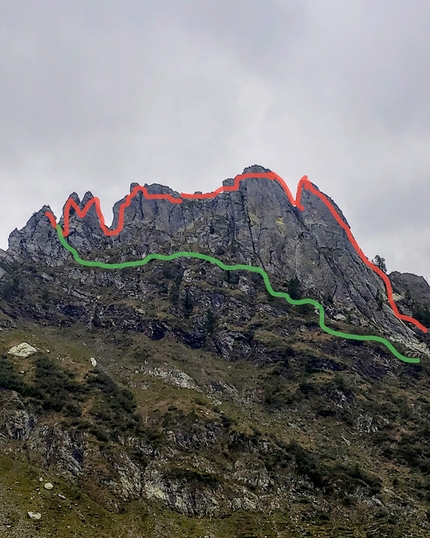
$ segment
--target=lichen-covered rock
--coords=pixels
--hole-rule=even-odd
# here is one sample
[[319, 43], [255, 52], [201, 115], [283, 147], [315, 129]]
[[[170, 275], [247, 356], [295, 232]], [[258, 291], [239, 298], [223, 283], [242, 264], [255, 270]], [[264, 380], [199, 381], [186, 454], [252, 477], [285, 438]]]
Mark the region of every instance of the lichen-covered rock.
[[82, 473], [83, 469], [85, 449], [85, 442], [80, 435], [70, 433], [56, 425], [49, 426], [45, 425], [34, 430], [28, 441], [29, 453], [31, 460], [42, 462], [44, 466], [54, 465], [62, 474], [76, 476]]
[[142, 365], [141, 371], [146, 375], [160, 378], [165, 381], [177, 387], [197, 390], [201, 392], [201, 390], [193, 379], [184, 372], [181, 371], [174, 368], [169, 368], [167, 365], [163, 367], [151, 367], [146, 365]]
[[258, 488], [262, 490], [267, 490], [270, 481], [268, 473], [264, 463], [252, 458], [240, 458], [235, 462], [234, 467], [235, 471], [233, 475], [233, 479], [251, 488]]
[[35, 427], [36, 423], [36, 418], [28, 413], [26, 410], [16, 410], [14, 411], [7, 411], [5, 417], [4, 426], [10, 438], [17, 440], [23, 440], [28, 439], [30, 435], [33, 431]]
[[142, 470], [132, 461], [128, 455], [124, 453], [120, 453], [117, 457], [113, 458], [110, 462], [118, 476], [117, 482], [114, 488], [115, 493], [123, 500], [127, 500], [136, 499], [140, 497], [142, 493]]
[[151, 500], [159, 500], [166, 506], [188, 516], [209, 517], [217, 517], [223, 513], [219, 503], [225, 502], [224, 494], [221, 489], [215, 482], [210, 484], [196, 486], [193, 477], [193, 472], [182, 471], [175, 474], [164, 472], [162, 468], [156, 463], [150, 465], [145, 469], [143, 491], [146, 499]]
[[23, 342], [19, 344], [15, 346], [14, 346], [8, 350], [8, 353], [14, 356], [24, 358], [28, 357], [32, 355], [37, 352], [37, 349], [29, 344], [25, 342]]

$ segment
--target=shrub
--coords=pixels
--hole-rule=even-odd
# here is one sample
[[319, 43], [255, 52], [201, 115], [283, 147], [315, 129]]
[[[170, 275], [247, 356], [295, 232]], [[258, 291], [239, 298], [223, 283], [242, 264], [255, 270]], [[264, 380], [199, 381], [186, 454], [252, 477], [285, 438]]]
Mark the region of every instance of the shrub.
[[13, 365], [9, 359], [6, 355], [2, 355], [0, 359], [0, 389], [13, 390], [21, 394], [25, 394], [27, 387], [20, 376], [15, 372]]
[[306, 477], [317, 487], [321, 488], [327, 484], [327, 474], [324, 468], [320, 463], [316, 456], [302, 447], [294, 441], [288, 446], [289, 451], [293, 453], [294, 455], [297, 471], [299, 475]]
[[186, 317], [190, 317], [193, 311], [194, 306], [188, 289], [187, 287], [185, 291], [185, 296], [183, 308], [185, 318]]
[[0, 285], [0, 294], [4, 299], [9, 300], [16, 298], [24, 297], [24, 289], [19, 279], [15, 277], [11, 279], [5, 279]]
[[299, 278], [295, 277], [289, 281], [288, 284], [287, 291], [288, 289], [288, 294], [292, 299], [297, 300], [301, 298], [301, 289]]
[[314, 393], [318, 392], [317, 388], [314, 384], [305, 382], [303, 382], [299, 384], [298, 390], [303, 394], [306, 396], [308, 396]]
[[64, 407], [63, 411], [66, 416], [73, 417], [79, 417], [83, 414], [79, 406], [73, 403], [67, 403]]
[[178, 303], [179, 299], [179, 289], [178, 285], [174, 282], [170, 285], [168, 296], [168, 297], [171, 303], [175, 305]]
[[384, 299], [379, 289], [377, 291], [376, 297], [375, 299], [380, 310], [382, 310], [384, 302]]
[[308, 316], [312, 314], [314, 314], [314, 307], [310, 304], [305, 304], [301, 305], [298, 305], [297, 307], [297, 311], [303, 316]]
[[273, 409], [279, 409], [287, 405], [291, 405], [294, 401], [294, 396], [290, 392], [286, 391], [283, 383], [278, 379], [274, 379], [267, 382], [264, 391], [264, 403], [268, 406]]
[[141, 416], [134, 414], [137, 405], [132, 392], [119, 386], [106, 374], [102, 372], [98, 372], [92, 375], [87, 380], [87, 384], [90, 390], [97, 389], [100, 393], [98, 401], [93, 406], [91, 410], [91, 414], [94, 418], [102, 423], [113, 432], [121, 431], [124, 432], [129, 431], [136, 434], [141, 432]]
[[346, 387], [345, 381], [343, 377], [338, 373], [336, 373], [334, 377], [334, 382], [337, 387], [342, 389]]
[[164, 262], [162, 270], [162, 275], [167, 279], [174, 282], [176, 286], [180, 284], [183, 275], [183, 271], [182, 267], [178, 264], [173, 262]]
[[96, 425], [92, 426], [89, 430], [89, 434], [90, 433], [95, 436], [98, 440], [104, 442], [108, 442], [109, 440], [109, 436], [100, 426]]
[[198, 483], [206, 485], [210, 487], [216, 487], [219, 483], [219, 479], [215, 475], [197, 470], [191, 469], [174, 468], [169, 471], [169, 475], [172, 479], [177, 480], [183, 480], [188, 482], [194, 484]]
[[340, 469], [344, 471], [346, 475], [353, 479], [357, 483], [361, 483], [364, 485], [368, 486], [372, 494], [375, 494], [381, 491], [382, 485], [382, 481], [378, 476], [374, 475], [370, 475], [361, 469], [361, 468], [357, 462], [351, 467], [341, 467]]
[[28, 388], [27, 392], [30, 397], [41, 403], [41, 407], [46, 411], [52, 410], [60, 412], [67, 403], [73, 404], [73, 398], [81, 392], [81, 386], [73, 380], [74, 374], [70, 372], [66, 372], [55, 364], [52, 360], [43, 355], [37, 357], [35, 361], [36, 368], [33, 385]]
[[216, 322], [216, 318], [212, 310], [208, 309], [206, 312], [205, 328], [207, 333], [210, 334], [212, 333], [215, 327]]
[[430, 311], [428, 307], [424, 308], [421, 307], [414, 311], [413, 316], [415, 318], [420, 322], [427, 327], [430, 327]]
[[381, 270], [385, 273], [387, 272], [386, 261], [383, 257], [381, 257], [378, 255], [376, 255], [372, 262], [375, 265]]
[[236, 272], [238, 271], [228, 270], [226, 271], [225, 272], [225, 278], [226, 282], [233, 285], [237, 285], [239, 282], [240, 275]]

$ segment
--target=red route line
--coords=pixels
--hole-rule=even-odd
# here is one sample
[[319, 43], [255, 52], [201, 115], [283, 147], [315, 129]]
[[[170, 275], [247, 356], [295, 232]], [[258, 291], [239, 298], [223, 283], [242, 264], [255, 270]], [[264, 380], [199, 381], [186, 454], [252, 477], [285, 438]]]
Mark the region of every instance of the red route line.
[[[302, 211], [306, 208], [300, 202], [303, 190], [307, 190], [319, 198], [327, 207], [339, 225], [343, 228], [356, 251], [365, 264], [382, 278], [385, 284], [389, 303], [398, 319], [412, 323], [426, 334], [427, 328], [414, 318], [400, 313], [394, 300], [392, 285], [387, 275], [367, 258], [356, 241], [349, 227], [342, 219], [333, 205], [326, 196], [314, 187], [305, 175], [299, 180], [295, 199], [285, 182], [276, 172], [256, 173], [237, 174], [233, 186], [222, 186], [212, 192], [197, 194], [181, 193], [180, 198], [176, 198], [168, 194], [150, 194], [144, 186], [136, 185], [130, 194], [126, 196], [125, 200], [120, 206], [118, 216], [118, 226], [112, 230], [107, 227], [100, 206], [100, 201], [98, 197], [94, 197], [86, 203], [82, 210], [72, 198], [68, 199], [64, 208], [64, 221], [63, 236], [67, 237], [70, 232], [69, 222], [71, 207], [75, 210], [78, 217], [83, 218], [94, 204], [99, 221], [101, 229], [106, 236], [114, 236], [119, 234], [124, 225], [124, 211], [130, 204], [132, 199], [140, 192], [148, 199], [164, 199], [179, 205], [185, 199], [211, 199], [224, 192], [230, 192], [237, 191], [242, 180], [249, 178], [266, 178], [270, 180], [276, 180], [283, 188], [291, 204]], [[57, 225], [55, 217], [51, 212], [44, 213], [49, 219], [53, 228]]]

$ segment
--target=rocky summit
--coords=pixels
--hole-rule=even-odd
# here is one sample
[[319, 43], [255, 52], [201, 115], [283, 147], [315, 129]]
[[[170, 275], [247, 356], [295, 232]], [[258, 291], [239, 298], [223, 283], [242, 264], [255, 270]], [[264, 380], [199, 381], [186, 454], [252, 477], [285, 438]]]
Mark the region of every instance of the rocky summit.
[[[202, 253], [225, 264], [255, 266], [265, 271], [273, 289], [296, 300], [311, 298], [324, 306], [326, 326], [340, 333], [384, 337], [405, 357], [421, 358], [418, 364], [397, 359], [381, 341], [352, 340], [329, 334], [320, 328], [319, 312], [310, 304], [294, 305], [269, 293], [261, 274], [243, 269], [225, 271], [212, 262], [187, 257], [116, 269], [82, 266], [62, 244], [47, 215], [48, 205], [33, 215], [23, 229], [11, 232], [8, 251], [0, 251], [0, 536], [21, 537], [240, 537], [430, 537], [429, 335], [410, 322], [400, 320], [389, 304], [386, 283], [362, 258], [320, 195], [303, 188], [300, 208], [294, 206], [279, 181], [255, 175], [271, 172], [255, 164], [242, 172], [251, 176], [239, 182], [238, 188], [211, 197], [191, 199], [156, 183], [115, 204], [111, 230], [122, 229], [115, 235], [104, 234], [91, 193], [70, 196], [81, 210], [91, 205], [84, 217], [71, 208], [67, 241], [83, 260], [112, 264], [140, 260], [151, 254]], [[430, 327], [430, 287], [423, 277], [395, 272], [388, 275], [399, 312]], [[325, 195], [347, 228], [349, 224], [336, 204]], [[234, 179], [226, 179], [223, 186], [234, 186]], [[64, 213], [58, 224], [65, 226]]]

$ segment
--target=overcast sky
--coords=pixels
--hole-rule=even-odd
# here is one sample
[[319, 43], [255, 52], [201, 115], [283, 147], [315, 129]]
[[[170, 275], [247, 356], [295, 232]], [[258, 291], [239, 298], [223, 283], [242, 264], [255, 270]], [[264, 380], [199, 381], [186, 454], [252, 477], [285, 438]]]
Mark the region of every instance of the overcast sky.
[[0, 0], [0, 247], [7, 248], [7, 237], [15, 227], [22, 228], [33, 213], [48, 203], [59, 217], [64, 202], [73, 190], [81, 196], [88, 190], [100, 198], [109, 223], [113, 203], [129, 192], [130, 182], [167, 184], [178, 191], [215, 190], [225, 178], [240, 174], [244, 167], [258, 163], [280, 174], [295, 193], [297, 183], [304, 174], [341, 207], [359, 244], [370, 259], [379, 254], [386, 258], [388, 269], [430, 276], [430, 3], [425, 0], [296, 0]]

